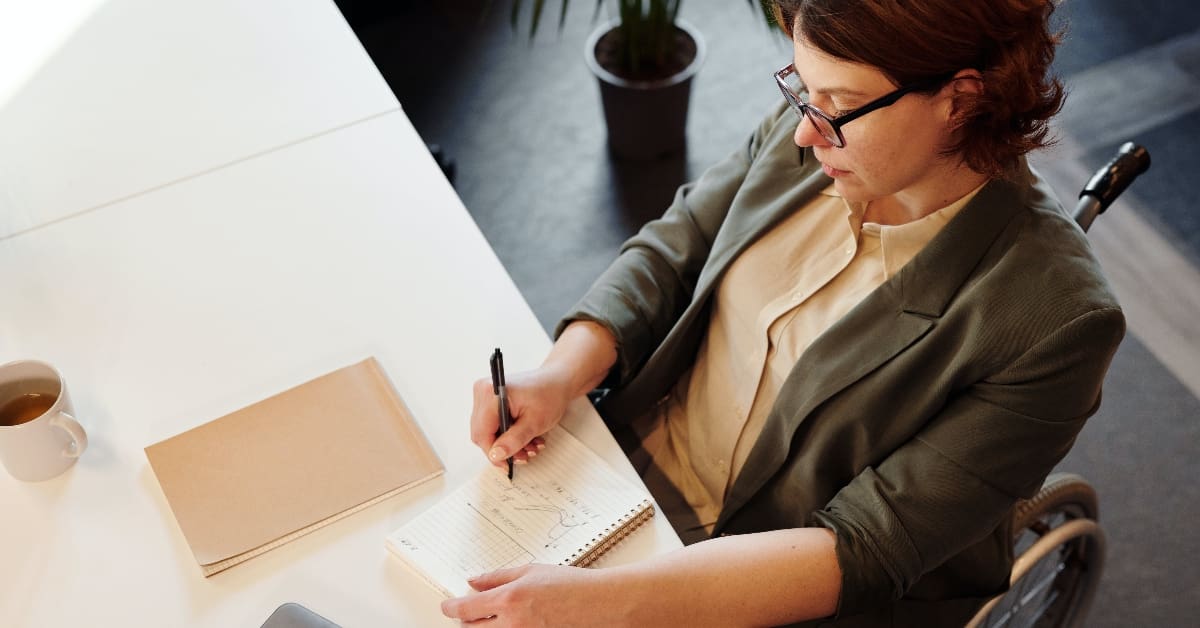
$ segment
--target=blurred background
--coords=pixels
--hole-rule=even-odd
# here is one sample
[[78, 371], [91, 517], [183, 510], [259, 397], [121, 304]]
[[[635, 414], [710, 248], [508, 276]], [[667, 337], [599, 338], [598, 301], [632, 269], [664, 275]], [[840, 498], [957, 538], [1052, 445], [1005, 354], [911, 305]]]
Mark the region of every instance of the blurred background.
[[[1088, 626], [1195, 626], [1200, 616], [1200, 544], [1188, 521], [1200, 512], [1198, 445], [1200, 433], [1200, 215], [1190, 186], [1200, 175], [1200, 6], [1192, 0], [1063, 0], [1054, 19], [1067, 32], [1054, 64], [1071, 95], [1055, 126], [1059, 144], [1030, 158], [1069, 207], [1093, 172], [1109, 160], [1122, 141], [1133, 140], [1148, 148], [1154, 164], [1093, 227], [1089, 236], [1126, 311], [1130, 329], [1109, 373], [1103, 405], [1059, 468], [1083, 474], [1100, 492], [1101, 521], [1109, 537], [1109, 560]], [[680, 14], [702, 34], [708, 55], [693, 83], [686, 152], [653, 161], [625, 161], [609, 155], [597, 83], [584, 62], [584, 41], [608, 15], [593, 20], [594, 2], [574, 2], [559, 30], [559, 3], [549, 2], [545, 22], [535, 38], [509, 27], [510, 0], [457, 0], [453, 2], [338, 0], [339, 7], [426, 142], [438, 146], [452, 167], [457, 192], [547, 331], [615, 256], [621, 242], [665, 209], [676, 188], [737, 148], [780, 97], [770, 74], [790, 61], [790, 42], [766, 26], [757, 8], [742, 0], [686, 0]]]

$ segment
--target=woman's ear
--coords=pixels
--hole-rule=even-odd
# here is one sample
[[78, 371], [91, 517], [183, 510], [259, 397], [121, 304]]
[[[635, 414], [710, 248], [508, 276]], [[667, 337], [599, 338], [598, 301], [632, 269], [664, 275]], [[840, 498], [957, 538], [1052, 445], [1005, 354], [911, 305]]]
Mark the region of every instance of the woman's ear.
[[963, 123], [963, 116], [967, 109], [966, 104], [983, 93], [984, 88], [983, 77], [979, 71], [974, 69], [964, 69], [956, 73], [947, 86], [951, 90], [949, 102], [948, 120], [956, 127]]

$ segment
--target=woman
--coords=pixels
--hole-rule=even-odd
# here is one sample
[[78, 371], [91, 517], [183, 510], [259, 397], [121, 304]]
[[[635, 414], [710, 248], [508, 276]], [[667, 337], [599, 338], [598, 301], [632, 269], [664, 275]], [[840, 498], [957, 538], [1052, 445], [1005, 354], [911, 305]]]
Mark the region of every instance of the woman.
[[541, 368], [508, 380], [515, 425], [500, 438], [489, 384], [477, 385], [471, 436], [495, 464], [536, 455], [541, 436], [559, 421], [569, 400], [601, 385], [612, 390], [597, 408], [615, 428], [631, 423], [647, 465], [642, 474], [682, 536], [707, 538], [668, 555], [609, 570], [530, 566], [483, 575], [471, 584], [480, 593], [444, 602], [447, 616], [497, 625], [770, 625], [800, 622], [841, 626], [961, 626], [987, 598], [1005, 589], [1012, 558], [1008, 522], [1014, 501], [1033, 494], [1100, 402], [1100, 383], [1124, 331], [1123, 318], [1080, 231], [1030, 172], [1022, 155], [1044, 144], [1047, 119], [1061, 106], [1062, 87], [1046, 76], [1056, 39], [1047, 31], [1052, 2], [1036, 0], [961, 3], [957, 0], [869, 1], [779, 0], [776, 12], [795, 42], [792, 65], [776, 74], [788, 101], [764, 120], [747, 145], [680, 190], [664, 217], [645, 226], [561, 324], [555, 345]]

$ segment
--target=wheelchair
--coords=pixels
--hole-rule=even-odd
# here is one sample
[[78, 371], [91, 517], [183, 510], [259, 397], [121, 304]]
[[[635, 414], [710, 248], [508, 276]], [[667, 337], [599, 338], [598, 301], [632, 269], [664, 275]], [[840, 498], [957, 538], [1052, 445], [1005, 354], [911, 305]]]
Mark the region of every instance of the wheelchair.
[[[990, 600], [968, 624], [966, 628], [1052, 628], [1082, 626], [1102, 573], [1106, 549], [1105, 535], [1100, 525], [1096, 490], [1083, 478], [1071, 473], [1053, 473], [1034, 497], [1017, 503], [1013, 511], [1014, 561], [1008, 591]], [[1093, 222], [1134, 179], [1150, 167], [1150, 158], [1145, 148], [1126, 142], [1112, 160], [1096, 173], [1083, 189], [1072, 216], [1086, 233]]]

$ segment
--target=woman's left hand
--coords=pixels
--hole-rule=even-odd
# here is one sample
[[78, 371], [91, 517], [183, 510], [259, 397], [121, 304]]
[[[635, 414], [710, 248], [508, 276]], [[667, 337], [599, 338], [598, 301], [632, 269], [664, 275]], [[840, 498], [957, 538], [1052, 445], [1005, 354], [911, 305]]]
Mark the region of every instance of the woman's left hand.
[[440, 607], [445, 615], [469, 623], [478, 621], [490, 627], [567, 626], [606, 626], [621, 625], [625, 609], [621, 608], [621, 599], [611, 587], [602, 570], [532, 564], [519, 567], [499, 570], [468, 581], [478, 593], [444, 601]]
[[491, 627], [564, 626], [664, 626], [715, 627], [779, 625], [833, 615], [841, 593], [842, 574], [836, 558], [836, 536], [826, 528], [794, 528], [711, 539], [633, 563], [596, 569], [533, 564], [494, 572], [469, 580], [476, 593], [442, 602], [441, 609], [448, 617]]

